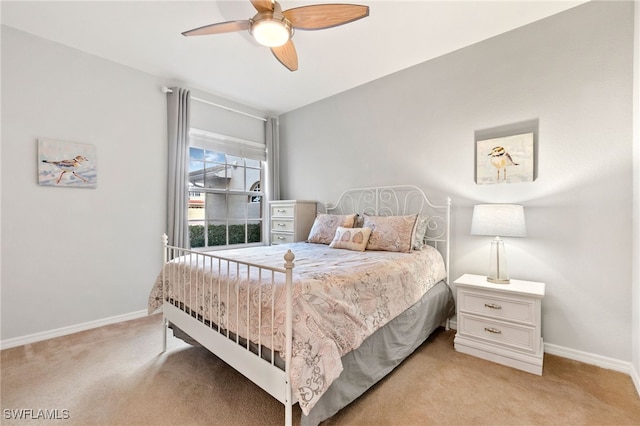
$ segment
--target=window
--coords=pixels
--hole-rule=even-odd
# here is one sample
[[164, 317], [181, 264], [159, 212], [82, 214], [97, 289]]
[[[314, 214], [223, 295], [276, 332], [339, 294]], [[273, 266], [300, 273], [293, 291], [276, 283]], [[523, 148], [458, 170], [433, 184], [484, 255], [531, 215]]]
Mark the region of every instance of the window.
[[254, 193], [249, 198], [249, 202], [252, 203], [260, 203], [262, 199], [261, 192], [261, 181], [259, 180], [252, 185], [250, 190]]
[[[261, 183], [264, 177], [265, 164], [264, 160], [247, 157], [233, 153], [226, 152], [224, 144], [206, 143], [196, 136], [192, 137], [189, 152], [189, 173], [188, 182], [189, 188], [188, 219], [191, 248], [204, 248], [258, 243], [262, 242], [263, 214], [263, 195]], [[214, 149], [207, 149], [205, 145], [209, 145]]]

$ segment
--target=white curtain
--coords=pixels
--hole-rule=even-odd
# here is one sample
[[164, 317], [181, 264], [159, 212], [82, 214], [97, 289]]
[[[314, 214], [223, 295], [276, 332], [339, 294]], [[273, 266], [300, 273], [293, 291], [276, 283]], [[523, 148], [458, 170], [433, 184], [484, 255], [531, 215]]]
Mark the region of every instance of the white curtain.
[[188, 225], [188, 177], [189, 145], [190, 115], [190, 91], [182, 88], [171, 88], [171, 92], [167, 94], [168, 132], [168, 201], [167, 209], [168, 215], [168, 232], [169, 244], [190, 249], [190, 243]]
[[266, 123], [267, 168], [268, 177], [267, 178], [266, 193], [268, 200], [280, 200], [279, 163], [279, 126], [277, 118], [267, 118]]

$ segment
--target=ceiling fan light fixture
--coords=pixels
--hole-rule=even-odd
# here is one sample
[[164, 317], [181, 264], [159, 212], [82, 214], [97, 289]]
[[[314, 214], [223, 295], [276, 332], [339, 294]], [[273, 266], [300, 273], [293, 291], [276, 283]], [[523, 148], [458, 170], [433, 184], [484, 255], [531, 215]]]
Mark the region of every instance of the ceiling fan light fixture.
[[185, 36], [197, 36], [219, 34], [248, 30], [257, 43], [270, 48], [271, 52], [279, 62], [291, 71], [296, 71], [298, 67], [298, 59], [296, 49], [292, 40], [295, 30], [321, 30], [349, 23], [362, 18], [369, 16], [369, 7], [355, 4], [320, 4], [295, 7], [284, 11], [277, 0], [250, 0], [253, 7], [257, 12], [251, 19], [220, 22], [199, 27], [182, 33]]
[[286, 18], [278, 19], [271, 17], [259, 20], [254, 20], [251, 26], [251, 33], [255, 40], [260, 44], [269, 47], [276, 47], [284, 45], [292, 37], [292, 27]]

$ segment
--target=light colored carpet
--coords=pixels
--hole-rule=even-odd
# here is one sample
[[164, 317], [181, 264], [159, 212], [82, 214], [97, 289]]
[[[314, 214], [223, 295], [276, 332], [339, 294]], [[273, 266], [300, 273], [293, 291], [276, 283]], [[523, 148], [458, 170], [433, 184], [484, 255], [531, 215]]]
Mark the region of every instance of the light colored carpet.
[[[161, 355], [162, 331], [160, 316], [149, 317], [1, 351], [1, 424], [120, 425], [279, 425], [284, 423], [284, 411], [281, 404], [204, 349], [187, 345], [173, 337], [168, 338], [169, 350]], [[628, 375], [545, 354], [544, 372], [540, 377], [455, 352], [453, 348], [454, 331], [439, 330], [392, 373], [355, 402], [327, 421], [327, 425], [640, 425], [640, 399]], [[35, 416], [46, 413], [69, 418], [54, 420], [15, 420], [13, 416], [20, 413]], [[297, 424], [300, 410], [294, 407], [294, 419]]]

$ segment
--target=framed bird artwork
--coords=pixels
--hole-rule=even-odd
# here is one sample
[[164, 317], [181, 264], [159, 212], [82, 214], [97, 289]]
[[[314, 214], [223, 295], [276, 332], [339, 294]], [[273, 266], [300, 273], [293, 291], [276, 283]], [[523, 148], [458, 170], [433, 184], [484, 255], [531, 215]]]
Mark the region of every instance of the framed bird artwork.
[[519, 134], [476, 141], [476, 184], [488, 184], [530, 182], [534, 181], [534, 133]]
[[96, 149], [94, 145], [79, 143], [59, 141], [47, 139], [38, 139], [38, 183], [45, 186], [74, 187], [95, 188], [97, 184]]

